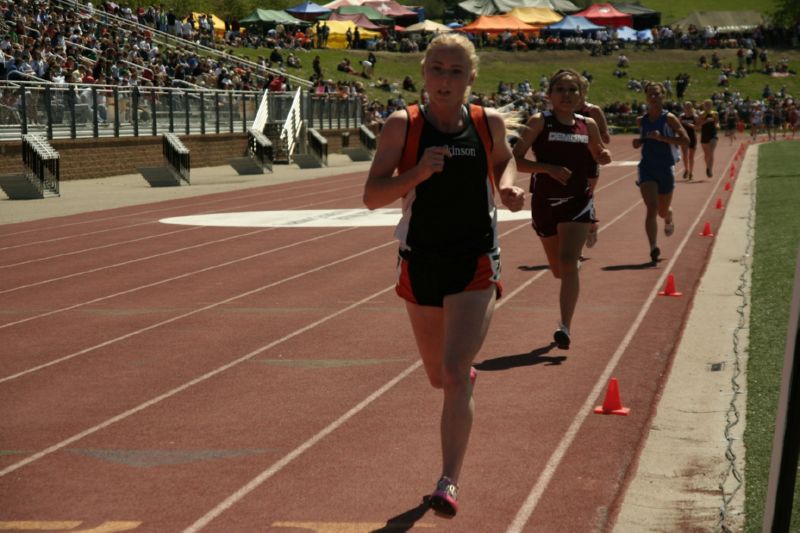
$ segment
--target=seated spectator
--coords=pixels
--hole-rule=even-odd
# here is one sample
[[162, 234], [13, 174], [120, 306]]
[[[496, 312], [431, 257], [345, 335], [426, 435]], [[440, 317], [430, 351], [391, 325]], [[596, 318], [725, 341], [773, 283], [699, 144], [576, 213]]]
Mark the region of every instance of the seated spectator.
[[629, 66], [629, 60], [626, 55], [622, 54], [618, 56], [617, 67], [622, 68], [628, 68]]
[[293, 68], [301, 68], [301, 64], [300, 60], [294, 53], [290, 52], [287, 57], [287, 66]]
[[276, 46], [272, 51], [269, 58], [270, 63], [276, 64], [281, 67], [283, 67], [284, 60], [280, 51]]
[[407, 91], [416, 92], [416, 89], [415, 84], [412, 78], [408, 75], [406, 75], [404, 79], [402, 84], [403, 90]]
[[352, 68], [350, 60], [348, 58], [344, 58], [337, 66], [337, 70], [343, 72], [350, 74], [354, 73], [354, 69]]

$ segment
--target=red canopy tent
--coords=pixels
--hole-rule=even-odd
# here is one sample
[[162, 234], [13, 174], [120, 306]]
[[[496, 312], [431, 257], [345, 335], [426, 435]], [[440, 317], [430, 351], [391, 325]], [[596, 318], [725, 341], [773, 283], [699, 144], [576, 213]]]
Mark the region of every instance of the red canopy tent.
[[504, 32], [507, 30], [513, 33], [521, 32], [538, 34], [539, 28], [526, 24], [516, 17], [512, 15], [493, 15], [491, 16], [480, 16], [469, 24], [459, 28], [459, 31], [471, 33], [485, 33], [495, 34]]
[[633, 27], [633, 19], [632, 15], [624, 13], [615, 8], [612, 4], [607, 3], [605, 4], [594, 4], [584, 10], [573, 15], [582, 16], [595, 24], [602, 26], [610, 26], [615, 27], [626, 26]]

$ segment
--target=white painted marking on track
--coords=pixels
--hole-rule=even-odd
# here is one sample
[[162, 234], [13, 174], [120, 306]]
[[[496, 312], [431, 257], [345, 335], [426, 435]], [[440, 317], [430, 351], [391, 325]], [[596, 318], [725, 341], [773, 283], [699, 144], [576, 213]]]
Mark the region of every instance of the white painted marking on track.
[[[361, 208], [352, 209], [302, 210], [288, 210], [218, 213], [175, 217], [161, 219], [160, 223], [171, 224], [222, 227], [270, 227], [293, 228], [332, 227], [392, 227], [397, 225], [401, 216], [401, 210], [396, 208], [370, 210]], [[508, 221], [527, 220], [531, 217], [528, 209], [512, 212], [506, 209], [497, 209], [498, 221]]]
[[608, 165], [606, 166], [612, 167], [616, 166], [620, 167], [635, 166], [639, 164], [639, 161], [629, 161], [631, 160], [626, 161], [622, 160], [624, 161], [614, 161], [612, 162]]

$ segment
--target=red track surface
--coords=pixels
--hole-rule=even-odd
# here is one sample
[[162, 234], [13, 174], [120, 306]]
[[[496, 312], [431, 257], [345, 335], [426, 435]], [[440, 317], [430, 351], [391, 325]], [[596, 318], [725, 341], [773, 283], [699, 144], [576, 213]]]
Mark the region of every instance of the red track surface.
[[[476, 418], [461, 481], [461, 513], [451, 522], [436, 517], [420, 504], [440, 473], [438, 429], [441, 394], [427, 385], [402, 304], [392, 291], [396, 250], [391, 228], [219, 228], [164, 225], [158, 219], [198, 213], [361, 207], [362, 173], [0, 227], [0, 527], [106, 531], [355, 531], [424, 529], [472, 532], [519, 531], [583, 532], [609, 529], [630, 476], [714, 238], [698, 236], [706, 220], [715, 231], [723, 214], [714, 204], [729, 193], [722, 191], [735, 150], [722, 140], [717, 151], [717, 178], [677, 184], [674, 203], [676, 235], [659, 238], [663, 260], [655, 267], [645, 267], [649, 260], [635, 166], [605, 167], [596, 199], [602, 230], [581, 271], [582, 291], [573, 326], [573, 348], [562, 352], [549, 344], [558, 315], [556, 282], [545, 268], [544, 253], [528, 222], [501, 222], [505, 293], [477, 362]], [[594, 415], [611, 375], [617, 378], [629, 417]], [[639, 160], [627, 137], [616, 137], [611, 147], [615, 160]], [[672, 271], [682, 298], [655, 296]]]

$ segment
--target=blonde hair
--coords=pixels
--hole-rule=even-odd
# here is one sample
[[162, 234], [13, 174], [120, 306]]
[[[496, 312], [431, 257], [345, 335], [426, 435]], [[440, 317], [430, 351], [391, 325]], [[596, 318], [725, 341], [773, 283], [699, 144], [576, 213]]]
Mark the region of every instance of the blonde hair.
[[474, 46], [470, 40], [461, 33], [450, 32], [439, 34], [433, 38], [427, 47], [424, 55], [421, 61], [421, 65], [424, 66], [427, 59], [434, 49], [441, 46], [458, 47], [462, 48], [467, 55], [470, 63], [471, 71], [477, 74], [478, 69], [479, 59]]

